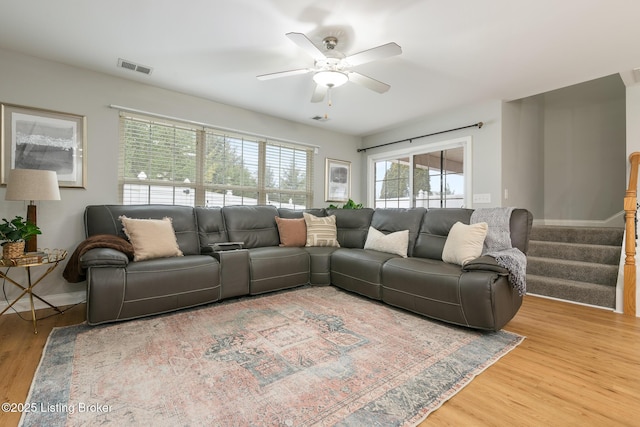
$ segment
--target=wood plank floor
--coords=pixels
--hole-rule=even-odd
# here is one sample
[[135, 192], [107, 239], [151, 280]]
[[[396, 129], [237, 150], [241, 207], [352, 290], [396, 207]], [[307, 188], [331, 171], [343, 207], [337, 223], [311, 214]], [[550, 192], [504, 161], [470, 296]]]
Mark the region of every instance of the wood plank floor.
[[[640, 319], [592, 308], [535, 297], [527, 295], [521, 310], [505, 329], [527, 336], [522, 344], [476, 378], [466, 387], [427, 418], [421, 426], [640, 426]], [[48, 335], [53, 327], [81, 323], [85, 317], [85, 305], [79, 305], [64, 313], [38, 322], [39, 333], [34, 336], [31, 323], [22, 320], [15, 314], [0, 316], [0, 386], [2, 402], [24, 402]], [[13, 426], [18, 424], [20, 414], [0, 412], [0, 426]], [[51, 314], [52, 310], [43, 310], [38, 313], [41, 317]]]

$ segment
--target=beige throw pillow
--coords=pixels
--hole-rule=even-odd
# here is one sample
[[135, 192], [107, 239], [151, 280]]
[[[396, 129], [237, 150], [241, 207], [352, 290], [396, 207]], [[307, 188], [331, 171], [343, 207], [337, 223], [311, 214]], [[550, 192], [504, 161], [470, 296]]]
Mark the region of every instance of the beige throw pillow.
[[407, 256], [409, 237], [409, 230], [404, 230], [386, 234], [386, 235], [373, 227], [370, 227], [368, 231], [367, 238], [363, 249], [369, 249], [399, 255], [406, 258]]
[[150, 219], [134, 219], [123, 216], [118, 217], [123, 225], [125, 234], [126, 234], [134, 249], [134, 261], [139, 261], [157, 258], [161, 258], [177, 256], [183, 256], [182, 252], [179, 248], [176, 237], [171, 218], [167, 217], [160, 220]]
[[336, 247], [340, 246], [337, 240], [337, 234], [336, 219], [335, 215], [324, 217], [317, 217], [311, 214], [305, 212], [303, 214], [306, 225], [306, 246], [313, 246]]
[[464, 224], [460, 222], [456, 222], [451, 229], [447, 237], [442, 254], [442, 260], [448, 263], [463, 265], [472, 260], [478, 257], [482, 254], [483, 245], [488, 229], [488, 224], [484, 222], [468, 225]]

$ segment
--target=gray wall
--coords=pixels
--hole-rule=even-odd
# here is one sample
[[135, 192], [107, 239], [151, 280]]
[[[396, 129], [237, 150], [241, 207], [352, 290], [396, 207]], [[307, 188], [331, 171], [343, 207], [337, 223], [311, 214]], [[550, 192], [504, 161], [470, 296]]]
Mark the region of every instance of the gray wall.
[[502, 196], [503, 206], [514, 206], [528, 208], [536, 219], [544, 218], [544, 103], [542, 97], [532, 97], [523, 100], [503, 103], [503, 145], [502, 174], [504, 187]]
[[[420, 139], [410, 143], [406, 142], [366, 151], [362, 153], [363, 160], [366, 165], [368, 155], [382, 152], [424, 146], [427, 150], [429, 145], [461, 137], [472, 136], [472, 186], [471, 193], [491, 194], [491, 203], [479, 205], [475, 207], [488, 207], [501, 206], [501, 184], [500, 161], [502, 154], [501, 101], [491, 101], [485, 103], [469, 106], [408, 122], [394, 129], [368, 136], [363, 139], [362, 148], [376, 145], [474, 124], [482, 121], [485, 125], [480, 129], [474, 127]], [[361, 187], [366, 189], [367, 172], [366, 167], [362, 167]]]
[[[618, 75], [607, 77], [511, 102], [492, 101], [410, 121], [393, 129], [363, 138], [363, 147], [371, 146], [462, 126], [480, 121], [486, 123], [482, 129], [472, 128], [416, 140], [410, 146], [428, 145], [462, 136], [471, 136], [473, 143], [472, 179], [472, 194], [484, 193], [491, 195], [491, 204], [475, 204], [475, 207], [514, 206], [530, 209], [537, 221], [565, 223], [598, 223], [608, 220], [618, 227], [617, 214], [621, 212], [626, 185], [625, 171], [626, 153], [625, 87]], [[406, 142], [363, 152], [364, 165], [361, 172], [361, 188], [366, 189], [367, 176], [366, 159], [367, 155], [409, 147]]]
[[544, 139], [545, 219], [604, 220], [622, 211], [625, 191], [625, 171], [621, 164], [625, 159], [626, 145], [625, 88], [619, 76], [614, 76], [596, 80], [545, 94]]
[[[510, 198], [503, 202], [529, 208], [536, 219], [551, 222], [567, 223], [596, 222], [609, 220], [622, 211], [626, 182], [624, 163], [626, 159], [625, 87], [618, 74], [504, 104], [503, 113], [503, 160], [502, 164], [503, 182]], [[614, 220], [613, 225], [622, 225]]]
[[[38, 202], [38, 223], [44, 231], [38, 242], [40, 247], [61, 248], [71, 252], [84, 238], [82, 214], [87, 204], [119, 203], [117, 187], [119, 138], [118, 111], [109, 108], [110, 103], [272, 137], [322, 146], [315, 158], [314, 171], [314, 207], [328, 206], [324, 201], [324, 159], [328, 157], [351, 161], [353, 175], [359, 178], [361, 157], [356, 151], [361, 138], [327, 131], [318, 127], [308, 126], [174, 92], [143, 84], [28, 56], [0, 49], [0, 102], [11, 103], [87, 116], [88, 140], [88, 181], [86, 189], [61, 189], [61, 201]], [[40, 294], [56, 295], [51, 301], [58, 304], [76, 301], [85, 293], [85, 284], [67, 284], [61, 276], [61, 267], [38, 286]], [[26, 203], [4, 201], [4, 186], [0, 191], [0, 219], [26, 213]], [[361, 195], [360, 180], [356, 178], [352, 185], [353, 194]], [[20, 279], [21, 269], [16, 269], [10, 273]], [[8, 296], [15, 295], [13, 286], [7, 286]], [[4, 301], [0, 301], [0, 307], [4, 307]]]

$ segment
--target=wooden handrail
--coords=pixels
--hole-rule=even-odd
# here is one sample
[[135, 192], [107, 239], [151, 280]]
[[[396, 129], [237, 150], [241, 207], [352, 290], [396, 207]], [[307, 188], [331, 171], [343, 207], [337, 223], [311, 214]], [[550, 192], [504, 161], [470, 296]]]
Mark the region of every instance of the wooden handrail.
[[624, 279], [623, 308], [624, 313], [632, 316], [636, 316], [636, 265], [635, 261], [636, 247], [636, 223], [637, 201], [638, 171], [640, 160], [640, 152], [635, 152], [630, 155], [629, 160], [631, 164], [631, 168], [628, 188], [624, 199], [625, 221], [625, 233], [626, 239], [625, 250]]

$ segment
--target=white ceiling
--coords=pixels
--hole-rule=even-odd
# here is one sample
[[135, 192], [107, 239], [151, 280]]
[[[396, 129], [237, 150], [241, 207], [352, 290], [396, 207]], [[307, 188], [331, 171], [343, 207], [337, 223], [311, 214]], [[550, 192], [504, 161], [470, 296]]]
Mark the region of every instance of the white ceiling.
[[[640, 0], [207, 0], [0, 0], [0, 47], [157, 86], [295, 121], [354, 135], [367, 135], [428, 114], [488, 100], [513, 100], [640, 67]], [[351, 54], [392, 41], [402, 46], [402, 55], [358, 66], [354, 70], [392, 85], [388, 93], [378, 94], [351, 82], [333, 91], [333, 106], [309, 102], [313, 86], [310, 74], [258, 82], [256, 75], [312, 66], [314, 60], [285, 36], [286, 32], [302, 32], [319, 45], [327, 34], [339, 37], [339, 50]], [[154, 68], [150, 76], [117, 68], [118, 57]], [[311, 116], [329, 114], [327, 122], [312, 121]]]

